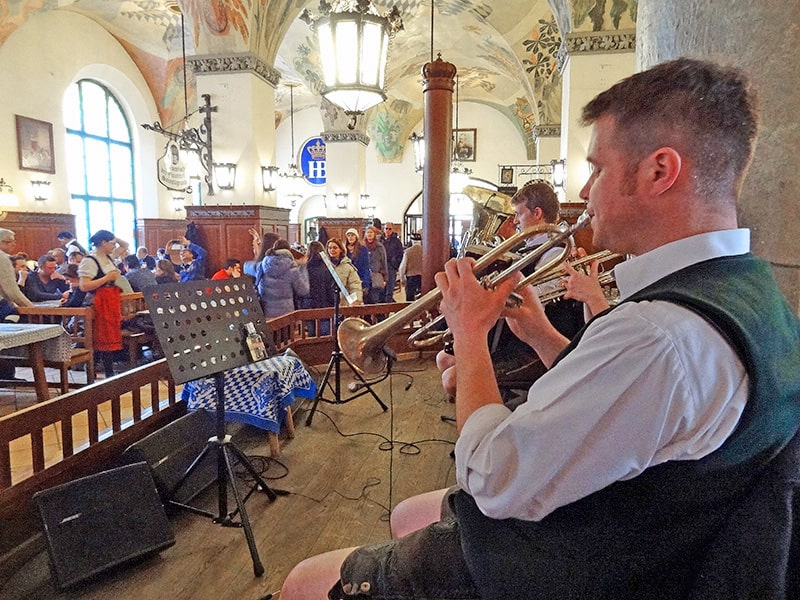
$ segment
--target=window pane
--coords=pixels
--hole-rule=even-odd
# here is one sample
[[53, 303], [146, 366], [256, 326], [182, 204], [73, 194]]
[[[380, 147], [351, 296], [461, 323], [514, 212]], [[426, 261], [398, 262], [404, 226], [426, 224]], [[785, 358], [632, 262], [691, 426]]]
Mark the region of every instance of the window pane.
[[81, 128], [80, 115], [80, 109], [78, 91], [78, 85], [71, 85], [67, 90], [65, 94], [62, 109], [65, 126], [69, 129], [79, 130]]
[[87, 220], [88, 216], [86, 210], [86, 202], [81, 199], [77, 199], [73, 198], [70, 203], [72, 215], [75, 215], [76, 230], [75, 234], [78, 241], [88, 249], [88, 240], [90, 236], [88, 229], [88, 224]]
[[86, 133], [99, 136], [106, 137], [108, 129], [107, 126], [106, 97], [105, 90], [93, 82], [85, 81], [82, 84], [83, 100], [83, 114]]
[[134, 235], [135, 219], [134, 212], [134, 208], [132, 203], [118, 201], [113, 203], [114, 227], [113, 232], [120, 238], [128, 242], [133, 246], [135, 242]]
[[89, 210], [89, 230], [91, 235], [101, 229], [113, 231], [113, 226], [111, 208], [111, 203], [108, 201], [97, 201], [93, 200], [88, 202]]
[[126, 142], [130, 142], [130, 132], [125, 118], [118, 104], [111, 95], [108, 99], [109, 137], [114, 140]]
[[67, 157], [69, 188], [71, 194], [82, 195], [86, 193], [85, 187], [84, 168], [84, 159], [83, 140], [79, 135], [73, 134], [68, 134], [66, 139], [67, 147], [66, 159]]
[[86, 148], [86, 160], [88, 191], [88, 195], [109, 197], [109, 159], [107, 142], [88, 139], [85, 140]]
[[131, 168], [132, 162], [130, 147], [111, 144], [111, 168], [112, 196], [116, 199], [122, 199], [133, 200], [133, 189], [132, 172]]

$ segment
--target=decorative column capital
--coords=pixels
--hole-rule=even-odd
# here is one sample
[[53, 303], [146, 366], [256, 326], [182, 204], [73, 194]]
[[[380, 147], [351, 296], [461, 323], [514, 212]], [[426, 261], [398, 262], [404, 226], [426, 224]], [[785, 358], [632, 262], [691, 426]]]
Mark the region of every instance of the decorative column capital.
[[532, 132], [534, 141], [542, 137], [550, 137], [559, 138], [561, 135], [561, 124], [545, 124], [534, 126]]
[[273, 88], [277, 87], [280, 80], [280, 72], [263, 61], [256, 55], [248, 53], [240, 54], [218, 55], [210, 55], [187, 57], [187, 64], [192, 68], [192, 73], [196, 76], [208, 74], [249, 72], [253, 74]]
[[362, 132], [356, 131], [327, 131], [320, 134], [325, 144], [332, 143], [357, 142], [366, 147], [370, 142], [370, 138]]
[[628, 52], [635, 52], [636, 46], [636, 30], [621, 30], [617, 31], [581, 32], [569, 33], [564, 36], [556, 57], [558, 71], [562, 72], [570, 55], [579, 54], [602, 54]]

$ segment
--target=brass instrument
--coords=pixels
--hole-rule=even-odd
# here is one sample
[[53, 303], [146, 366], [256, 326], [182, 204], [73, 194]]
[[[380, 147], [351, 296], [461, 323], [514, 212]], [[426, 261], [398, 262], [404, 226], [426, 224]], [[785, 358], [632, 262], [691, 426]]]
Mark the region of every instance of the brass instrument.
[[[608, 261], [624, 258], [624, 255], [606, 250], [605, 250], [574, 260], [569, 261], [570, 266], [577, 270], [582, 270], [585, 272], [589, 265], [596, 260], [602, 264]], [[538, 296], [539, 299], [542, 304], [561, 299], [567, 291], [564, 285], [558, 285], [541, 291]], [[560, 279], [566, 276], [566, 272], [564, 268], [555, 269], [547, 276], [538, 279], [533, 285], [539, 285]], [[598, 274], [598, 282], [601, 287], [615, 282], [615, 276], [613, 270], [601, 271]], [[526, 285], [525, 279], [519, 287]]]
[[498, 233], [504, 223], [515, 213], [510, 196], [485, 188], [471, 185], [464, 187], [463, 192], [473, 203], [473, 218], [472, 227], [463, 233], [457, 257], [462, 259], [468, 253], [480, 256], [504, 239]]
[[[487, 289], [493, 288], [517, 271], [535, 263], [539, 258], [552, 248], [565, 242], [565, 248], [559, 256], [547, 262], [525, 279], [528, 280], [537, 275], [544, 277], [566, 260], [572, 248], [571, 237], [576, 231], [588, 225], [590, 221], [588, 214], [584, 212], [573, 227], [547, 225], [528, 228], [505, 240], [475, 262], [473, 271]], [[387, 341], [407, 323], [435, 308], [441, 300], [441, 291], [437, 288], [430, 291], [414, 302], [378, 324], [372, 325], [360, 318], [350, 317], [340, 323], [337, 338], [342, 352], [350, 363], [361, 373], [370, 376], [378, 375], [386, 369], [387, 358], [381, 350]], [[545, 232], [553, 235], [549, 240], [532, 251], [520, 257], [502, 271], [486, 276], [484, 272], [498, 260], [529, 238]], [[409, 337], [409, 341], [418, 346], [432, 344], [430, 330], [433, 324], [429, 323]], [[442, 332], [436, 332], [433, 341], [439, 340]]]

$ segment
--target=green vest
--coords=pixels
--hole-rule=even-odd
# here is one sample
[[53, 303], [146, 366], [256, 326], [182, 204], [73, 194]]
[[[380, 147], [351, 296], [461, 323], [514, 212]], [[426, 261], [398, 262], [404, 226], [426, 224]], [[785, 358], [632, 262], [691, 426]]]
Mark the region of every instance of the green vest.
[[[800, 428], [800, 322], [781, 295], [768, 264], [749, 255], [711, 259], [666, 276], [624, 301], [666, 300], [693, 310], [714, 325], [733, 347], [747, 369], [750, 385], [748, 400], [738, 426], [720, 448], [700, 461], [672, 461], [649, 468], [633, 479], [618, 482], [557, 510], [538, 522], [513, 519], [495, 520], [484, 516], [469, 495], [461, 491], [452, 498], [461, 531], [462, 544], [470, 571], [484, 598], [510, 599], [677, 598], [687, 597], [714, 532], [724, 526], [728, 515], [748, 493], [754, 480], [779, 453]], [[560, 359], [578, 345], [585, 327], [562, 353]]]

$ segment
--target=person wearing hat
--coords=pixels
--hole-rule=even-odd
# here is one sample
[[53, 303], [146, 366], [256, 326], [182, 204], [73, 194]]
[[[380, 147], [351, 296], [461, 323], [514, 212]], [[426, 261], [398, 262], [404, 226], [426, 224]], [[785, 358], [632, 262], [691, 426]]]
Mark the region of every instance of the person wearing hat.
[[421, 290], [423, 258], [421, 243], [422, 237], [421, 233], [411, 234], [412, 245], [404, 251], [403, 257], [398, 270], [398, 277], [402, 282], [405, 277], [405, 294], [407, 302], [413, 302]]
[[347, 257], [351, 260], [358, 273], [362, 283], [364, 302], [369, 303], [367, 300], [369, 292], [372, 286], [372, 280], [370, 270], [369, 254], [359, 240], [359, 232], [354, 228], [348, 228], [345, 233]]
[[371, 280], [371, 286], [368, 294], [365, 294], [365, 303], [370, 304], [374, 304], [384, 302], [384, 297], [388, 274], [388, 265], [386, 251], [383, 245], [378, 238], [380, 231], [373, 226], [369, 226], [365, 229], [364, 244], [368, 254]]

